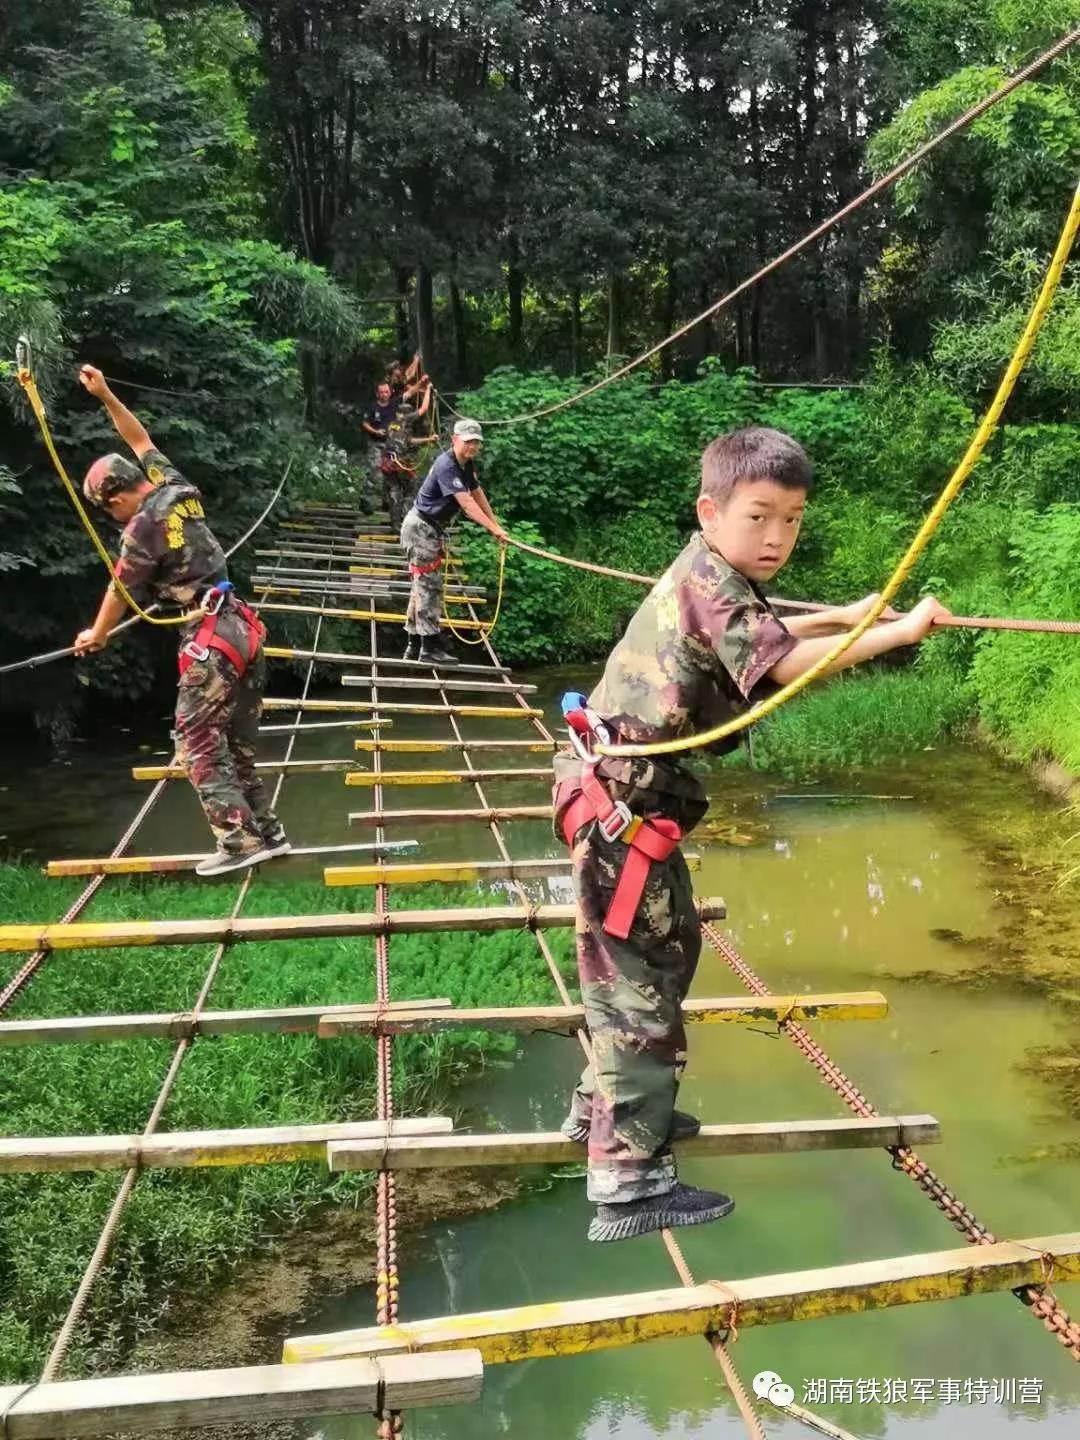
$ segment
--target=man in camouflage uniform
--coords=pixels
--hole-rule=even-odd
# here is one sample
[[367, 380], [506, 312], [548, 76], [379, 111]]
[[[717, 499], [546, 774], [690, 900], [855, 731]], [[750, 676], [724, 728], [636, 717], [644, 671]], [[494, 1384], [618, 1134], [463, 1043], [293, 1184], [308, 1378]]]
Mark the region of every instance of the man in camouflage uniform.
[[443, 645], [440, 634], [443, 603], [446, 534], [461, 512], [504, 542], [507, 535], [495, 517], [476, 474], [475, 461], [482, 443], [482, 431], [478, 421], [462, 418], [454, 424], [451, 447], [439, 455], [432, 464], [400, 529], [400, 543], [407, 553], [412, 584], [406, 614], [407, 645], [403, 658], [437, 665], [455, 663], [455, 656]]
[[[102, 400], [118, 432], [138, 458], [138, 465], [116, 453], [100, 458], [87, 472], [83, 487], [86, 498], [125, 525], [116, 575], [140, 605], [150, 597], [192, 613], [190, 623], [179, 628], [180, 668], [175, 734], [177, 755], [197, 793], [217, 843], [216, 853], [196, 866], [200, 875], [213, 875], [245, 867], [287, 852], [291, 847], [270, 803], [254, 763], [265, 682], [264, 626], [228, 585], [225, 555], [206, 522], [201, 495], [155, 446], [140, 421], [113, 395], [100, 371], [83, 365], [79, 379], [89, 392]], [[79, 655], [102, 649], [127, 606], [113, 584], [109, 584], [93, 626], [79, 633], [74, 646]], [[200, 607], [208, 598], [209, 614]]]
[[[579, 906], [576, 953], [594, 1061], [583, 1073], [562, 1131], [589, 1148], [588, 1197], [598, 1205], [588, 1238], [602, 1242], [720, 1218], [735, 1207], [729, 1196], [679, 1183], [670, 1143], [697, 1133], [698, 1121], [673, 1109], [687, 1047], [681, 1007], [693, 978], [701, 947], [701, 929], [686, 864], [676, 845], [702, 818], [709, 802], [699, 781], [674, 756], [600, 757], [592, 773], [600, 780], [603, 807], [619, 801], [663, 839], [669, 854], [651, 863], [625, 935], [614, 921], [613, 899], [636, 834], [633, 822], [617, 839], [604, 838], [601, 811], [582, 791], [592, 785], [587, 763], [572, 753], [555, 757], [555, 831], [571, 845], [573, 885]], [[643, 602], [616, 646], [585, 708], [567, 696], [567, 708], [604, 724], [618, 743], [650, 743], [702, 732], [731, 718], [811, 667], [877, 598], [781, 623], [759, 587], [782, 567], [794, 546], [813, 475], [809, 460], [795, 441], [777, 431], [753, 428], [718, 437], [704, 454], [698, 512], [701, 527]], [[923, 638], [943, 608], [930, 596], [913, 612], [869, 631], [833, 666], [839, 669]], [[714, 748], [721, 753], [738, 745], [732, 736]]]

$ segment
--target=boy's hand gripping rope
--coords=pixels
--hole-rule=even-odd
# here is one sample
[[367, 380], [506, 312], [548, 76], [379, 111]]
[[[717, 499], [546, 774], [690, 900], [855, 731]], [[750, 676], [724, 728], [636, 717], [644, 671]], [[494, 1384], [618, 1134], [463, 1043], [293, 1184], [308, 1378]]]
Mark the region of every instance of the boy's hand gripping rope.
[[29, 340], [24, 335], [17, 341], [16, 352], [17, 379], [24, 390], [40, 427], [45, 444], [53, 464], [84, 527], [108, 572], [113, 586], [127, 605], [140, 619], [152, 625], [165, 626], [182, 625], [203, 617], [205, 612], [201, 607], [177, 616], [163, 617], [154, 615], [141, 607], [124, 585], [82, 502], [77, 490], [66, 471], [57, 451], [32, 371], [32, 354]]
[[955, 470], [875, 602], [861, 621], [803, 674], [763, 702], [731, 720], [703, 732], [666, 741], [608, 746], [598, 742], [596, 752], [609, 755], [649, 755], [677, 753], [700, 748], [747, 728], [777, 710], [819, 678], [878, 620], [912, 571], [986, 447], [1032, 349], [1047, 314], [1080, 225], [1080, 187], [1079, 183], [1038, 295], [993, 400]]

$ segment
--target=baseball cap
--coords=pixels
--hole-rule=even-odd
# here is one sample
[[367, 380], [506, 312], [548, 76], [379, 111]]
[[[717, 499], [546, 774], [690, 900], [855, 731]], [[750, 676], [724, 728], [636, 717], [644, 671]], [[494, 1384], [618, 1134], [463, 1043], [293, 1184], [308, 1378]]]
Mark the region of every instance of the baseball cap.
[[482, 441], [482, 429], [480, 423], [474, 419], [462, 418], [455, 423], [453, 430], [454, 437], [470, 440]]
[[100, 457], [87, 471], [83, 483], [83, 492], [85, 499], [102, 508], [112, 496], [137, 484], [146, 477], [141, 467], [116, 452]]

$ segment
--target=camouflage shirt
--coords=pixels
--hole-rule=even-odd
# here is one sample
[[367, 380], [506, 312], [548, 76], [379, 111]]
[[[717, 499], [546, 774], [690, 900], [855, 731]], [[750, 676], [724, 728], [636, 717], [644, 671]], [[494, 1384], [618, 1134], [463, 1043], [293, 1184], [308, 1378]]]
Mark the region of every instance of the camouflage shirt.
[[[731, 719], [776, 688], [766, 674], [796, 643], [755, 584], [708, 547], [698, 532], [646, 597], [608, 659], [603, 677], [589, 698], [589, 704], [625, 742], [648, 743], [694, 734]], [[639, 813], [666, 812], [688, 829], [704, 814], [705, 797], [697, 778], [679, 764], [683, 756], [603, 757], [597, 772], [614, 783], [613, 792]], [[557, 782], [571, 778], [573, 765], [556, 763]], [[720, 753], [736, 748], [738, 740], [734, 737], [709, 748]]]
[[220, 546], [207, 523], [199, 489], [189, 483], [161, 452], [152, 448], [140, 458], [144, 471], [155, 486], [123, 531], [117, 575], [141, 604], [148, 598], [189, 609], [208, 588], [227, 577], [226, 559]]
[[385, 427], [386, 435], [382, 448], [382, 454], [396, 464], [397, 468], [416, 469], [415, 447], [411, 444], [419, 421], [418, 408], [402, 402]]

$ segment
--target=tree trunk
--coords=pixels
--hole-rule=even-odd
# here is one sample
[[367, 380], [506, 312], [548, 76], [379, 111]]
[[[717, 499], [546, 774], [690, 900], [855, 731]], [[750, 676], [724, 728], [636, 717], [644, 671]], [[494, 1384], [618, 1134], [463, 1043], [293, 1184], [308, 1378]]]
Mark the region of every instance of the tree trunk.
[[417, 266], [416, 295], [415, 299], [417, 342], [423, 368], [430, 371], [434, 364], [434, 339], [433, 279], [430, 269], [422, 263]]
[[455, 353], [455, 368], [454, 381], [457, 386], [464, 387], [468, 382], [468, 364], [466, 322], [466, 316], [460, 290], [455, 279], [451, 276], [449, 284]]
[[575, 284], [570, 288], [570, 349], [571, 373], [576, 375], [580, 372], [581, 364], [581, 294], [580, 287]]
[[624, 288], [622, 275], [613, 269], [608, 272], [608, 322], [607, 357], [624, 354]]
[[523, 334], [523, 298], [524, 276], [522, 270], [516, 264], [510, 264], [507, 270], [507, 282], [509, 321], [508, 337], [512, 357], [515, 363], [519, 362], [522, 354]]

